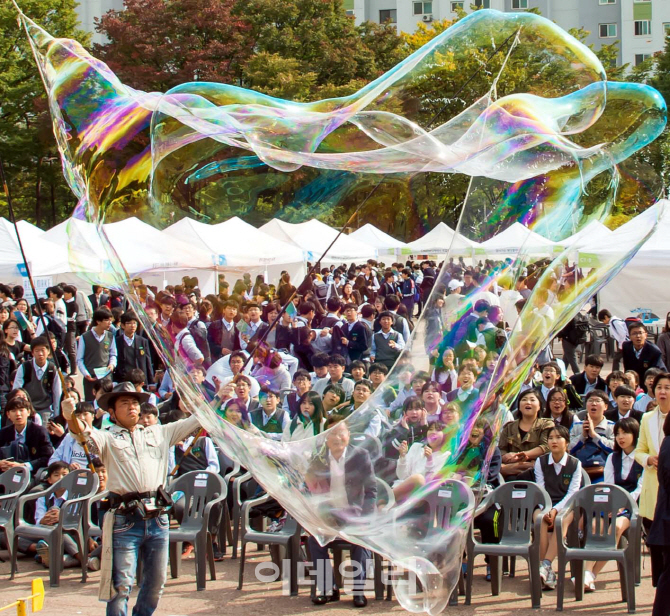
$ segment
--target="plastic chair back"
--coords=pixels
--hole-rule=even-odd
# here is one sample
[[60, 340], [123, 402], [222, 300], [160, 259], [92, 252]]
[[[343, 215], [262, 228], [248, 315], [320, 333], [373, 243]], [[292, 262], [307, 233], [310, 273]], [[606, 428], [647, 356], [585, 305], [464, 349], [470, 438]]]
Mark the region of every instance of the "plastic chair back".
[[540, 487], [533, 483], [524, 481], [515, 481], [504, 484], [494, 491], [493, 502], [499, 504], [502, 508], [501, 540], [499, 544], [529, 544], [531, 540], [531, 532], [533, 528], [533, 519], [534, 511], [540, 507], [547, 508], [548, 512], [551, 507], [551, 502], [547, 503], [547, 495]]
[[97, 491], [99, 483], [98, 475], [86, 469], [80, 469], [72, 471], [49, 489], [49, 495], [57, 490], [64, 489], [67, 491], [67, 501], [61, 506], [61, 513], [62, 527], [64, 530], [73, 529], [78, 529], [81, 523], [84, 512], [88, 506], [88, 503], [83, 501], [73, 502], [68, 502], [74, 500], [83, 498], [94, 495]]
[[471, 489], [463, 482], [456, 480], [446, 480], [437, 490], [432, 493], [431, 504], [431, 518], [434, 522], [434, 529], [446, 530], [458, 525], [467, 528], [474, 514], [475, 498]]
[[574, 509], [582, 511], [586, 519], [583, 528], [584, 535], [583, 548], [588, 549], [601, 549], [605, 550], [617, 548], [616, 533], [616, 519], [619, 509], [633, 510], [634, 504], [627, 491], [618, 486], [600, 483], [583, 488], [574, 495]]
[[19, 497], [25, 492], [30, 482], [30, 471], [24, 466], [12, 468], [0, 475], [0, 527], [7, 525], [12, 523]]
[[222, 495], [226, 495], [226, 486], [222, 477], [218, 474], [206, 471], [191, 471], [178, 478], [170, 484], [168, 491], [172, 493], [179, 491], [184, 492], [184, 513], [180, 527], [181, 531], [194, 530], [199, 530], [202, 526], [206, 507], [208, 503]]

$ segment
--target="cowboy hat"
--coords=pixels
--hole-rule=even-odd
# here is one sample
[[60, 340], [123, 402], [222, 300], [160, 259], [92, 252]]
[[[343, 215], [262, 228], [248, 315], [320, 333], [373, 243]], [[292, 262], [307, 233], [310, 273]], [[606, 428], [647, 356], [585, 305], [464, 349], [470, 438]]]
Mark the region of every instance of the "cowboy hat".
[[109, 392], [101, 396], [98, 402], [99, 407], [105, 411], [109, 411], [109, 406], [113, 404], [116, 399], [122, 396], [131, 396], [136, 398], [140, 404], [148, 402], [150, 398], [150, 394], [145, 392], [137, 392], [131, 382], [123, 382], [116, 385], [111, 392]]

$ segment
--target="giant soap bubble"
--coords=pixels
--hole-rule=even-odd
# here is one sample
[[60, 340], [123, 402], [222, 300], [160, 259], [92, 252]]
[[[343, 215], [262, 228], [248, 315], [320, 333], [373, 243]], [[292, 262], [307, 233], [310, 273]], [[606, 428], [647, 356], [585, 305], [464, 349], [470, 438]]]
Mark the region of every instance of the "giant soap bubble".
[[[645, 85], [606, 82], [604, 68], [590, 50], [549, 21], [533, 14], [480, 10], [456, 23], [387, 73], [349, 97], [297, 104], [226, 84], [190, 82], [163, 93], [145, 93], [123, 85], [109, 69], [72, 40], [55, 39], [22, 15], [47, 91], [65, 175], [79, 201], [76, 216], [97, 223], [109, 257], [106, 281], [127, 292], [146, 325], [142, 306], [127, 283], [128, 276], [105, 237], [101, 223], [135, 215], [155, 224], [165, 224], [168, 212], [186, 213], [185, 192], [220, 201], [224, 214], [250, 214], [262, 199], [276, 204], [285, 218], [300, 221], [344, 207], [351, 212], [380, 182], [399, 186], [398, 194], [413, 200], [425, 181], [438, 186], [456, 172], [471, 178], [451, 255], [477, 259], [481, 253], [493, 258], [485, 279], [462, 296], [444, 296], [448, 274], [440, 274], [411, 338], [397, 358], [388, 379], [340, 424], [306, 439], [289, 442], [269, 439], [210, 405], [188, 374], [188, 360], [174, 343], [179, 323], [173, 328], [147, 328], [170, 367], [179, 393], [224, 451], [252, 472], [258, 483], [323, 544], [338, 537], [363, 545], [392, 562], [399, 570], [393, 581], [399, 601], [408, 611], [442, 612], [457, 581], [466, 533], [473, 515], [472, 506], [445, 520], [435, 515], [434, 502], [450, 497], [441, 487], [446, 480], [460, 479], [481, 495], [501, 424], [540, 352], [591, 296], [620, 270], [654, 229], [636, 237], [620, 232], [607, 248], [589, 244], [588, 234], [560, 249], [551, 242], [565, 239], [610, 214], [623, 180], [618, 165], [659, 136], [666, 122], [666, 109], [660, 94]], [[422, 459], [411, 452], [399, 463], [391, 424], [402, 415], [403, 399], [412, 400], [411, 374], [427, 370], [439, 384], [451, 379], [461, 387], [445, 410], [437, 409], [436, 418], [447, 424], [431, 431], [436, 452], [422, 477], [413, 472], [409, 459]], [[339, 438], [367, 450], [375, 475], [361, 478], [358, 501], [343, 506], [319, 477], [331, 443]], [[479, 62], [483, 92], [450, 116], [438, 85], [469, 58]], [[514, 252], [487, 251], [474, 244], [521, 223], [525, 239]], [[532, 91], [518, 92], [505, 73], [521, 66], [532, 75]], [[72, 227], [73, 258], [82, 272], [92, 271], [82, 260], [77, 233]], [[532, 289], [519, 285], [532, 272]], [[415, 588], [406, 581], [410, 573], [418, 578]], [[383, 215], [383, 207], [363, 215]], [[425, 404], [433, 405], [429, 386]]]

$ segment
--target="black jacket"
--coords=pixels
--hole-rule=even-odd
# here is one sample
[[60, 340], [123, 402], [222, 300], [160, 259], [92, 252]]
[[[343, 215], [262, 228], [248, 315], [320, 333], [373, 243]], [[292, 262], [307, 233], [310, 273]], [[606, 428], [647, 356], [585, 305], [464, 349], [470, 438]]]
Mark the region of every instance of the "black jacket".
[[670, 547], [670, 437], [666, 437], [663, 441], [659, 453], [658, 466], [657, 468], [659, 487], [653, 521], [647, 537], [647, 544], [652, 545]]
[[[207, 337], [211, 353], [212, 361], [213, 363], [222, 357], [222, 335], [224, 326], [221, 319], [218, 319], [211, 323], [208, 329], [208, 333]], [[240, 349], [239, 333], [235, 324], [233, 326], [233, 348], [228, 349], [231, 353]]]
[[[619, 419], [619, 414], [617, 408], [611, 408], [606, 411], [604, 415], [607, 420], [611, 421], [616, 423]], [[634, 409], [630, 410], [629, 417], [634, 419], [641, 423], [642, 417], [644, 413]]]
[[[333, 338], [333, 353], [340, 353], [348, 357], [351, 361], [369, 358], [371, 350], [372, 338], [372, 333], [367, 325], [361, 322], [356, 322], [349, 332], [349, 323], [345, 324], [341, 327], [335, 327], [332, 334]], [[347, 346], [342, 345], [341, 341], [342, 337], [347, 338], [348, 342]]]
[[[363, 515], [373, 513], [376, 504], [377, 494], [376, 479], [368, 451], [349, 445], [346, 453], [344, 479], [346, 492], [348, 501], [354, 515]], [[326, 450], [313, 458], [307, 471], [308, 479], [307, 484], [315, 483], [318, 491], [327, 492], [330, 488], [330, 454]]]
[[[573, 375], [569, 378], [576, 391], [580, 396], [584, 396], [584, 393], [586, 389], [587, 382], [585, 373], [581, 371], [581, 373]], [[595, 388], [602, 391], [607, 391], [606, 381], [599, 376], [597, 376]]]
[[129, 348], [124, 339], [124, 335], [122, 331], [118, 330], [115, 335], [115, 339], [117, 351], [117, 365], [114, 371], [114, 381], [119, 382], [128, 380], [128, 375], [131, 369], [140, 368], [144, 373], [146, 378], [145, 383], [147, 386], [152, 383], [154, 374], [151, 359], [151, 343], [143, 337], [137, 334], [134, 336], [133, 343], [135, 357], [133, 362], [131, 362], [131, 355], [129, 352]]
[[[47, 466], [50, 458], [54, 451], [48, 433], [44, 427], [36, 425], [32, 421], [28, 421], [26, 429], [25, 440], [25, 446], [27, 450], [27, 460], [15, 460], [18, 462], [30, 462], [32, 466], [32, 475], [42, 468]], [[0, 430], [0, 447], [9, 447], [14, 442], [16, 435], [15, 429], [13, 423]], [[16, 457], [11, 455], [3, 455], [3, 459], [10, 457]]]
[[644, 373], [650, 368], [657, 367], [666, 373], [667, 369], [663, 362], [661, 350], [655, 345], [647, 341], [641, 351], [639, 358], [635, 356], [635, 350], [631, 341], [625, 341], [622, 346], [622, 355], [624, 370], [632, 370], [638, 372], [640, 385], [644, 388]]

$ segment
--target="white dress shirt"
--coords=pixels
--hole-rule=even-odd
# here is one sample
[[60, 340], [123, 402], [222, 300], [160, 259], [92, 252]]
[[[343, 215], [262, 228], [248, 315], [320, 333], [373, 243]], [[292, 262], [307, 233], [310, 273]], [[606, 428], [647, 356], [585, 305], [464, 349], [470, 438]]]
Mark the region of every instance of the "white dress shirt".
[[[577, 466], [569, 484], [568, 490], [563, 499], [556, 504], [552, 508], [559, 512], [563, 509], [571, 496], [578, 491], [581, 483], [582, 469], [581, 462], [577, 460]], [[568, 453], [566, 452], [559, 462], [555, 462], [551, 453], [547, 454], [557, 476], [561, 474], [568, 461]], [[544, 475], [541, 467], [540, 458], [536, 458], [534, 468], [536, 483], [543, 488], [545, 487]]]
[[[629, 455], [622, 451], [621, 467], [621, 477], [625, 480], [628, 476], [635, 460], [634, 456], [635, 450], [633, 449]], [[615, 472], [612, 453], [607, 458], [604, 471], [604, 482], [610, 484], [616, 485], [615, 478]], [[641, 492], [644, 470], [638, 480], [637, 486], [634, 491], [630, 493], [631, 497], [636, 501], [637, 501]]]
[[335, 459], [329, 451], [330, 473], [330, 487], [331, 503], [334, 508], [347, 508], [349, 505], [345, 484], [345, 466], [346, 456], [348, 448], [345, 448], [339, 460]]

